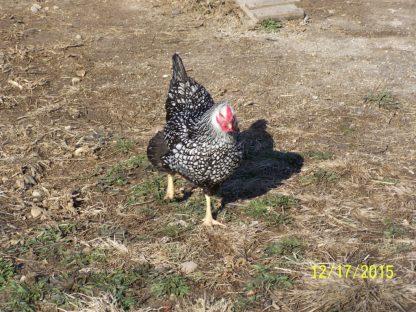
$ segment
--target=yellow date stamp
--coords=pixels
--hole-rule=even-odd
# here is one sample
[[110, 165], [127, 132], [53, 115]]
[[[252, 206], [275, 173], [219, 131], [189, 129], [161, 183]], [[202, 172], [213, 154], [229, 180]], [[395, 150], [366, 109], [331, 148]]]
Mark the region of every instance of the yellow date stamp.
[[355, 266], [348, 264], [328, 264], [323, 263], [319, 264], [314, 264], [312, 267], [312, 275], [313, 279], [327, 279], [333, 277], [337, 278], [354, 279], [392, 279], [396, 274], [394, 271], [394, 266], [391, 264], [386, 265], [370, 264], [372, 265], [364, 264], [360, 264]]

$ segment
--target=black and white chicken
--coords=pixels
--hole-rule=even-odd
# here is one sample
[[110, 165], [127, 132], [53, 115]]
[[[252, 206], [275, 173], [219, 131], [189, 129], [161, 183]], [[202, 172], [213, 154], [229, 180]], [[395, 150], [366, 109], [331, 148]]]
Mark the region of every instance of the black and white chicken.
[[237, 141], [237, 135], [239, 131], [235, 113], [233, 109], [227, 102], [215, 103], [204, 87], [188, 76], [181, 59], [177, 53], [172, 56], [173, 64], [173, 74], [170, 84], [165, 106], [166, 110], [166, 124], [163, 130], [158, 132], [150, 141], [147, 150], [147, 154], [150, 161], [157, 169], [168, 172], [168, 184], [165, 199], [172, 200], [174, 196], [173, 174], [177, 173], [204, 190], [206, 201], [206, 215], [202, 223], [207, 226], [218, 225], [224, 225], [213, 219], [211, 211], [211, 197], [222, 183], [229, 177], [240, 164], [242, 159], [242, 153], [240, 145]]

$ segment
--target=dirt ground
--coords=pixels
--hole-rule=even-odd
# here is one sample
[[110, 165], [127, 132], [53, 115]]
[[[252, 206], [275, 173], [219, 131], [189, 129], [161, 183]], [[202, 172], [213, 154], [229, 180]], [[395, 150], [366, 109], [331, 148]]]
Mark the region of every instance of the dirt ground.
[[[0, 310], [5, 311], [353, 311], [416, 311], [416, 102], [416, 3], [412, 0], [304, 0], [300, 2], [309, 17], [303, 21], [286, 22], [276, 32], [252, 25], [230, 1], [59, 0], [27, 1], [0, 1]], [[169, 203], [163, 201], [165, 177], [150, 167], [145, 155], [147, 142], [164, 121], [164, 103], [171, 73], [171, 54], [179, 52], [190, 75], [205, 86], [216, 100], [227, 100], [235, 107], [248, 149], [243, 167], [225, 184], [220, 194], [227, 204], [216, 216], [227, 228], [204, 229], [200, 224], [204, 213], [204, 197], [197, 189], [190, 198]], [[176, 182], [181, 188], [186, 184], [178, 177]], [[377, 272], [364, 269], [372, 265]]]

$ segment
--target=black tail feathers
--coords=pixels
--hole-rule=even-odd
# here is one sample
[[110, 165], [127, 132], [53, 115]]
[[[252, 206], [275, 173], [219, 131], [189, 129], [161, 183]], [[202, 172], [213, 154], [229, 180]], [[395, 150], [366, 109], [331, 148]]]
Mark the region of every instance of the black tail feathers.
[[173, 67], [173, 80], [179, 81], [183, 81], [184, 82], [188, 80], [188, 77], [184, 66], [182, 61], [180, 57], [176, 52], [172, 57]]
[[161, 157], [170, 151], [169, 150], [169, 149], [164, 138], [163, 131], [160, 131], [156, 133], [156, 134], [149, 142], [147, 149], [147, 156], [151, 164], [161, 171], [169, 171], [163, 165]]

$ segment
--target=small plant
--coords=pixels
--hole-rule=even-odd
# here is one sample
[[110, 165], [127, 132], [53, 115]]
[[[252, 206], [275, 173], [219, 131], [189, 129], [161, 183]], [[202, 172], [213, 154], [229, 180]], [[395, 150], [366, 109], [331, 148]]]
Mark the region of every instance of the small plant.
[[0, 258], [0, 289], [16, 274], [15, 267], [12, 262], [3, 258]]
[[292, 222], [292, 217], [285, 213], [277, 213], [273, 212], [275, 213], [271, 213], [265, 220], [267, 224], [271, 226], [283, 225], [290, 224], [288, 223]]
[[137, 155], [128, 159], [125, 163], [128, 169], [131, 169], [143, 167], [147, 165], [148, 165], [147, 155]]
[[74, 265], [81, 267], [87, 266], [97, 262], [104, 262], [108, 258], [109, 254], [108, 250], [97, 248], [87, 253], [80, 251], [82, 252], [75, 252], [74, 250], [70, 250], [66, 255], [64, 258], [64, 263], [69, 266]]
[[[195, 197], [191, 197], [185, 201], [177, 204], [176, 207], [176, 211], [179, 213], [185, 214], [189, 214], [194, 216], [196, 215], [200, 215], [204, 213], [204, 210], [200, 208], [205, 206], [205, 200], [203, 197], [199, 196], [193, 196]], [[212, 199], [214, 202], [214, 197]]]
[[105, 176], [101, 178], [100, 187], [103, 191], [108, 185], [125, 185], [127, 182], [132, 169], [140, 167], [144, 167], [147, 163], [147, 157], [143, 155], [137, 155], [129, 159], [115, 164], [107, 170]]
[[5, 292], [8, 299], [4, 304], [0, 303], [0, 309], [4, 305], [6, 311], [32, 312], [36, 311], [35, 303], [43, 298], [43, 294], [44, 282], [39, 282], [34, 284], [22, 283], [17, 282], [12, 280], [1, 290]]
[[295, 237], [286, 237], [284, 238], [278, 242], [271, 245], [265, 249], [265, 254], [268, 256], [272, 256], [277, 255], [282, 256], [284, 255], [289, 256], [295, 254], [302, 254], [303, 252], [303, 245], [301, 241]]
[[190, 229], [190, 226], [183, 226], [179, 224], [174, 224], [168, 224], [161, 227], [158, 231], [158, 233], [164, 236], [170, 237], [172, 238], [176, 237]]
[[115, 148], [118, 152], [125, 154], [129, 153], [129, 151], [133, 149], [135, 143], [127, 139], [120, 139], [116, 141]]
[[29, 250], [29, 249], [33, 249], [34, 254], [42, 258], [47, 258], [50, 256], [58, 256], [62, 255], [63, 251], [63, 242], [64, 244], [67, 236], [75, 231], [77, 225], [68, 223], [69, 224], [63, 224], [56, 226], [44, 228], [40, 233], [40, 234], [27, 240], [21, 248], [22, 253]]
[[364, 102], [367, 103], [375, 103], [381, 108], [388, 110], [395, 110], [400, 108], [401, 104], [399, 100], [393, 95], [388, 91], [385, 90], [378, 93], [371, 93], [368, 95], [364, 97]]
[[127, 182], [127, 169], [124, 164], [120, 163], [118, 163], [109, 168], [106, 175], [105, 179], [105, 183], [108, 184], [113, 185], [111, 184], [118, 185], [125, 185]]
[[232, 311], [237, 312], [249, 311], [248, 309], [253, 306], [257, 299], [255, 295], [247, 297], [245, 297], [241, 295], [239, 295], [234, 302], [232, 307]]
[[295, 206], [299, 203], [298, 199], [292, 196], [281, 195], [277, 194], [277, 195], [268, 196], [253, 200], [250, 202], [249, 207], [259, 211], [259, 212], [263, 212], [269, 207], [280, 207], [287, 208]]
[[407, 230], [404, 228], [394, 224], [388, 224], [385, 230], [384, 231], [384, 235], [389, 238], [394, 238], [401, 237], [407, 234]]
[[335, 156], [333, 153], [329, 152], [320, 151], [316, 151], [310, 150], [312, 151], [307, 151], [300, 154], [304, 157], [306, 157], [311, 159], [322, 160], [331, 160], [335, 158]]
[[254, 265], [255, 273], [253, 278], [247, 285], [247, 290], [267, 291], [271, 289], [283, 289], [291, 287], [293, 284], [293, 280], [287, 275], [274, 272], [270, 267], [261, 265]]
[[151, 200], [154, 200], [159, 202], [163, 200], [164, 193], [164, 189], [163, 180], [161, 176], [155, 176], [147, 179], [142, 182], [134, 187], [128, 200], [128, 204], [136, 204], [139, 202], [143, 202]]
[[396, 246], [396, 252], [399, 253], [404, 253], [411, 252], [413, 249], [413, 247], [411, 243], [400, 243], [400, 244]]
[[131, 309], [138, 302], [132, 289], [135, 284], [140, 282], [143, 272], [140, 272], [132, 270], [127, 271], [121, 270], [116, 270], [112, 272], [100, 272], [92, 274], [88, 279], [84, 285], [82, 285], [80, 290], [84, 293], [92, 296], [97, 294], [100, 292], [108, 292], [112, 294], [117, 301], [118, 304], [125, 310]]
[[269, 32], [276, 32], [280, 30], [283, 26], [284, 25], [280, 22], [272, 19], [267, 19], [261, 22], [261, 24], [262, 28]]
[[267, 196], [259, 199], [252, 200], [249, 204], [246, 211], [251, 216], [257, 219], [263, 219], [267, 224], [271, 225], [286, 224], [290, 222], [291, 218], [287, 214], [278, 212], [275, 211], [275, 208], [289, 208], [298, 205], [299, 200], [294, 197], [290, 196], [280, 195], [275, 195], [271, 196]]
[[302, 179], [305, 184], [309, 184], [313, 183], [318, 184], [326, 184], [333, 183], [337, 181], [339, 177], [337, 173], [334, 171], [322, 169], [318, 169], [318, 170], [314, 172], [310, 175], [302, 177]]
[[173, 276], [167, 276], [159, 279], [153, 283], [151, 287], [151, 291], [155, 296], [160, 297], [174, 295], [177, 297], [183, 297], [189, 294], [190, 290], [189, 286], [188, 286], [184, 277], [175, 275]]

